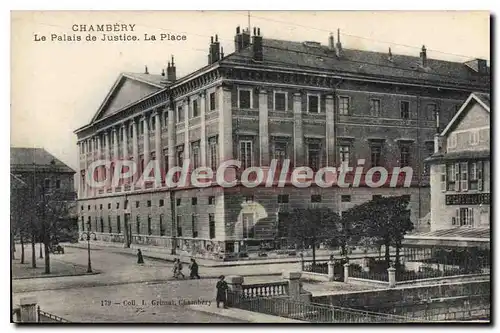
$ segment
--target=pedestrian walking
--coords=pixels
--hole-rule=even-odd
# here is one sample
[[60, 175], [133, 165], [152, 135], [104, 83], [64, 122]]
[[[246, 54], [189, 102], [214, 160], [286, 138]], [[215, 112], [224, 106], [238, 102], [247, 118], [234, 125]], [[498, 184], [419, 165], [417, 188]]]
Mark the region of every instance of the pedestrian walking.
[[200, 279], [200, 277], [198, 273], [198, 265], [194, 258], [191, 258], [191, 262], [189, 266], [190, 272], [190, 278], [193, 279], [196, 277], [198, 279]]
[[180, 259], [176, 259], [174, 263], [174, 276], [175, 278], [179, 278], [179, 276], [182, 276], [182, 278], [185, 278], [185, 276], [182, 272], [182, 269], [183, 267], [181, 262]]
[[228, 286], [225, 280], [224, 281], [225, 277], [226, 276], [222, 275], [219, 278], [219, 280], [216, 285], [217, 292], [216, 297], [217, 308], [219, 308], [219, 304], [222, 303], [223, 307], [223, 308], [227, 308], [227, 299], [226, 292], [228, 288]]
[[137, 263], [140, 264], [144, 264], [144, 261], [142, 253], [140, 249], [138, 249], [137, 254]]

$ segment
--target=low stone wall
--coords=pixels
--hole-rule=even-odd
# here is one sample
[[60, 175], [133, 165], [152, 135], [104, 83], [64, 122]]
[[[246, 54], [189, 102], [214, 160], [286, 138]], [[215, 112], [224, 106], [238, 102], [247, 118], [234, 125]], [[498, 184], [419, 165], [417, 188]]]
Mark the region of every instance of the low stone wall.
[[329, 281], [329, 277], [327, 274], [323, 274], [311, 272], [302, 271], [301, 274], [302, 274], [301, 278], [305, 280], [310, 280], [314, 281], [327, 282]]
[[423, 279], [404, 281], [396, 282], [396, 287], [422, 286], [426, 286], [440, 284], [445, 284], [465, 282], [475, 282], [479, 281], [484, 280], [488, 281], [490, 278], [490, 274], [470, 274], [468, 275], [458, 275], [454, 276], [442, 277]]
[[348, 280], [349, 284], [361, 285], [364, 286], [378, 288], [388, 288], [390, 284], [386, 281], [371, 280], [359, 278], [351, 277], [349, 277]]
[[491, 285], [489, 280], [485, 281], [465, 282], [432, 285], [428, 286], [414, 286], [403, 288], [397, 288], [359, 291], [313, 297], [313, 302], [357, 309], [365, 309], [367, 310], [378, 309], [384, 306], [401, 306], [401, 304], [412, 304], [421, 302], [423, 300], [427, 300], [441, 298], [447, 298], [459, 296], [480, 295], [488, 295], [491, 291]]

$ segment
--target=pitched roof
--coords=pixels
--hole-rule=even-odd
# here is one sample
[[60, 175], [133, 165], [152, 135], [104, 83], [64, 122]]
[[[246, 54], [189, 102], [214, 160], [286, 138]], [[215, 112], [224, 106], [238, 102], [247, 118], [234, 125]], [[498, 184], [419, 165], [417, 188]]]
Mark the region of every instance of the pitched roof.
[[11, 170], [12, 172], [27, 171], [33, 170], [33, 163], [37, 169], [54, 170], [54, 172], [69, 173], [76, 173], [73, 169], [42, 148], [25, 148], [11, 147], [10, 162]]
[[466, 101], [463, 103], [461, 107], [443, 131], [442, 130], [441, 136], [445, 136], [455, 125], [461, 118], [464, 111], [468, 106], [472, 102], [476, 102], [480, 104], [489, 114], [490, 110], [490, 94], [475, 92], [470, 94]]
[[138, 73], [124, 72], [126, 73], [122, 73], [122, 75], [134, 80], [141, 81], [157, 87], [162, 88], [168, 85], [169, 81], [167, 81], [165, 76], [152, 74]]
[[[342, 56], [338, 58], [334, 50], [318, 43], [289, 41], [263, 38], [263, 61], [258, 64], [286, 67], [349, 73], [380, 77], [395, 78], [402, 80], [421, 80], [455, 84], [464, 84], [469, 85], [473, 83], [489, 86], [490, 79], [489, 75], [479, 74], [462, 63], [431, 59], [427, 59], [427, 68], [420, 67], [420, 57], [392, 54], [392, 60], [387, 59], [389, 54], [362, 50], [344, 49]], [[250, 64], [256, 64], [252, 59], [252, 45], [239, 52], [234, 53], [223, 59], [222, 62], [234, 62]]]

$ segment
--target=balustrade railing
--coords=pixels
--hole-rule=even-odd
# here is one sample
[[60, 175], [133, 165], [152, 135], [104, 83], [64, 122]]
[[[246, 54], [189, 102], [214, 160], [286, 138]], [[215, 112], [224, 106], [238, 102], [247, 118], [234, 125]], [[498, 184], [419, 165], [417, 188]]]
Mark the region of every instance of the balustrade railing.
[[286, 295], [288, 295], [288, 282], [284, 281], [282, 282], [271, 283], [259, 284], [253, 284], [243, 285], [242, 296], [244, 298], [267, 297]]

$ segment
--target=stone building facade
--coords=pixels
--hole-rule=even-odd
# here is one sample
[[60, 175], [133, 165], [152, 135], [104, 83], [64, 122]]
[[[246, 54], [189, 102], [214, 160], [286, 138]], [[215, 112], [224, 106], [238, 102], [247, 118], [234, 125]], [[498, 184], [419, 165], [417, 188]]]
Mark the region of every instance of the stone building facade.
[[[327, 46], [316, 42], [295, 42], [263, 38], [257, 28], [251, 37], [249, 31], [237, 28], [234, 53], [223, 55], [217, 36], [211, 40], [207, 66], [177, 80], [173, 58], [163, 75], [122, 73], [90, 124], [76, 130], [80, 152], [79, 202], [80, 228], [96, 230], [98, 240], [115, 242], [130, 246], [134, 244], [150, 245], [168, 251], [215, 259], [250, 256], [256, 252], [284, 253], [279, 238], [286, 225], [279, 214], [296, 207], [324, 206], [340, 211], [371, 199], [373, 195], [410, 195], [413, 221], [418, 229], [429, 227], [418, 223], [429, 213], [428, 171], [422, 161], [433, 153], [435, 128], [450, 121], [471, 91], [489, 91], [489, 71], [481, 66], [428, 59], [425, 46], [417, 57], [344, 49], [339, 39], [330, 35]], [[309, 166], [315, 170], [324, 166], [338, 166], [343, 163], [355, 166], [359, 159], [365, 159], [364, 171], [373, 166], [414, 168], [411, 187], [349, 188], [294, 187], [289, 184], [283, 187], [223, 188], [215, 184], [202, 188], [189, 187], [170, 189], [164, 184], [145, 183], [139, 186], [136, 181], [149, 161], [155, 160], [163, 171], [182, 164], [189, 158], [192, 168], [205, 165], [215, 170], [220, 163], [233, 159], [241, 161], [243, 169], [252, 166], [269, 167], [270, 161], [290, 159], [292, 167]], [[110, 179], [113, 167], [88, 175], [88, 166], [98, 158], [114, 160], [125, 159], [139, 162], [139, 174], [133, 179], [102, 188], [91, 188], [85, 178]], [[233, 174], [237, 179], [242, 171], [234, 169]]]

